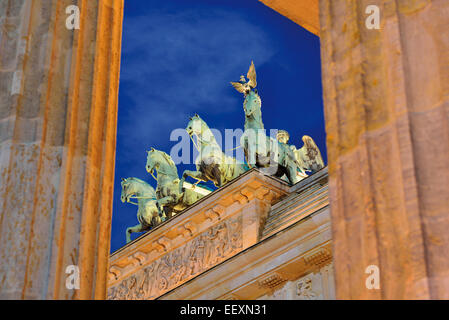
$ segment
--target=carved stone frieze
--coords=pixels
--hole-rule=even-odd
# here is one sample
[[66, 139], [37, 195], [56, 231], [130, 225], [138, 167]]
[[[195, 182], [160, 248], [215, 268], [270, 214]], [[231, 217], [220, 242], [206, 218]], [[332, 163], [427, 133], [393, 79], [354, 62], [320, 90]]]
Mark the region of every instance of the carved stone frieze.
[[242, 249], [242, 215], [237, 215], [236, 217], [232, 217], [212, 227], [184, 245], [168, 253], [135, 273], [124, 279], [114, 286], [109, 288], [108, 293], [108, 299], [124, 300], [143, 299], [154, 299], [198, 274], [212, 267], [238, 252]]
[[176, 215], [153, 230], [113, 254], [110, 259], [110, 271], [108, 279], [108, 299], [154, 299], [175, 288], [180, 287], [186, 282], [249, 247], [257, 243], [266, 217], [272, 205], [286, 195], [290, 187], [283, 182], [264, 175], [257, 170], [253, 169], [225, 187], [215, 192], [189, 208], [181, 214]]
[[133, 256], [133, 264], [136, 266], [144, 265], [143, 264], [148, 256], [144, 253], [137, 251]]
[[299, 299], [308, 300], [316, 300], [318, 299], [318, 295], [317, 293], [313, 291], [313, 281], [311, 277], [305, 277], [298, 281], [297, 283], [297, 287], [296, 285], [297, 290], [297, 294]]
[[115, 266], [111, 266], [109, 269], [109, 276], [113, 279], [118, 279], [118, 278], [121, 274], [121, 269]]
[[197, 229], [196, 225], [190, 221], [189, 221], [185, 223], [177, 230], [186, 238], [189, 238], [193, 236]]
[[237, 300], [241, 300], [241, 299], [238, 295], [231, 293], [228, 294], [220, 298], [219, 300], [228, 300], [232, 301]]

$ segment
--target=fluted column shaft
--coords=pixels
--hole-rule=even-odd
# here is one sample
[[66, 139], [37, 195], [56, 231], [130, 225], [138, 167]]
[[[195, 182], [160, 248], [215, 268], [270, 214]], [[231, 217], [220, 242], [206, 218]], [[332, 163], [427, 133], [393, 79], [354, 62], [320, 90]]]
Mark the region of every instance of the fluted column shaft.
[[[377, 298], [391, 299], [414, 298], [449, 299], [449, 293], [449, 29], [449, 2], [445, 0], [331, 0], [320, 0], [320, 9], [322, 70], [330, 184], [330, 195], [337, 298], [354, 299]], [[381, 15], [381, 30], [367, 29], [365, 23], [367, 16], [365, 10], [368, 5], [378, 5]], [[377, 265], [380, 271], [380, 290], [368, 289], [364, 283], [369, 275], [364, 272], [369, 265]]]
[[[0, 231], [0, 298], [27, 299], [76, 299], [105, 298], [107, 266], [108, 262], [115, 154], [117, 103], [123, 5], [123, 0], [32, 0], [7, 0], [0, 3], [1, 30], [0, 55]], [[66, 7], [74, 3], [81, 11], [80, 30], [68, 30], [66, 26]], [[80, 290], [68, 290], [65, 285], [67, 265], [77, 265], [80, 269]]]

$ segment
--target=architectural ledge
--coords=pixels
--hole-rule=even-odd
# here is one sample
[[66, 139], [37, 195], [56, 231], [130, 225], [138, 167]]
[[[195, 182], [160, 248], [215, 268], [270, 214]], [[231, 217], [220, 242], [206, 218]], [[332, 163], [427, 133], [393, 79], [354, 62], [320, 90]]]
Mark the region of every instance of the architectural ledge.
[[302, 180], [290, 188], [288, 196], [273, 206], [266, 221], [262, 234], [262, 240], [280, 231], [313, 213], [329, 205], [328, 190], [328, 168], [326, 167], [318, 172]]
[[178, 286], [260, 241], [264, 225], [272, 206], [288, 194], [290, 187], [286, 182], [264, 175], [256, 169], [252, 169], [231, 182], [200, 200], [195, 204], [127, 245], [110, 256], [108, 291], [108, 299], [153, 299]]
[[[252, 246], [163, 295], [158, 299], [207, 299], [234, 300], [266, 298], [272, 295], [276, 296], [275, 292], [288, 292], [288, 299], [297, 299], [308, 298], [301, 294], [297, 294], [296, 287], [303, 285], [305, 280], [314, 282], [314, 286], [319, 288], [312, 295], [326, 299], [333, 299], [335, 295], [333, 281], [328, 275], [328, 271], [332, 262], [331, 229], [328, 196], [328, 171], [327, 167], [314, 174], [300, 181], [289, 189], [289, 194], [272, 206], [264, 225], [260, 241]], [[299, 278], [312, 273], [316, 275], [295, 283]]]
[[[319, 271], [332, 263], [331, 233], [330, 214], [327, 206], [292, 225], [282, 231], [262, 241], [180, 286], [163, 295], [158, 299], [201, 300], [209, 300], [213, 299], [226, 300], [251, 300], [263, 297], [271, 294], [286, 284], [308, 274]], [[324, 294], [324, 298], [332, 297], [333, 293]]]

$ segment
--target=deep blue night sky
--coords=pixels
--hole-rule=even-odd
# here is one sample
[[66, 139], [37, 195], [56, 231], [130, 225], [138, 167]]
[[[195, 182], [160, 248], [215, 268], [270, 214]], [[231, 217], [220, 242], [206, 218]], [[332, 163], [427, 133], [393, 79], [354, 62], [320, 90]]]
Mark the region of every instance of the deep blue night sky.
[[[262, 100], [262, 113], [265, 129], [284, 129], [290, 133], [290, 143], [302, 148], [301, 137], [306, 134], [314, 138], [327, 164], [322, 96], [319, 38], [256, 0], [191, 0], [156, 0], [136, 1], [125, 1], [125, 11], [123, 31], [121, 75], [119, 98], [116, 164], [111, 238], [111, 253], [126, 244], [125, 233], [126, 228], [137, 224], [137, 207], [120, 201], [120, 178], [137, 177], [151, 183], [156, 189], [156, 183], [145, 170], [146, 151], [153, 147], [169, 153], [177, 141], [170, 141], [170, 134], [174, 128], [185, 128], [190, 117], [197, 113], [205, 120], [210, 127], [219, 129], [224, 137], [224, 129], [244, 128], [243, 95], [234, 90], [229, 81], [238, 81], [241, 74], [246, 74], [252, 59], [255, 63], [257, 74], [258, 90]], [[193, 165], [178, 165], [179, 175], [184, 169], [196, 170]], [[133, 239], [141, 235], [133, 233]]]

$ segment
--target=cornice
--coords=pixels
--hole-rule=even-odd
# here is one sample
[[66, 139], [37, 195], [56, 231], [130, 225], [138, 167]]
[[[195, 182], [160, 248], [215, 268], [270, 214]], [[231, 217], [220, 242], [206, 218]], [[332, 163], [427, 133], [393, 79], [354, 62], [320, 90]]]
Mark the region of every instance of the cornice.
[[[253, 169], [216, 191], [201, 200], [194, 205], [134, 241], [110, 257], [109, 280], [108, 287], [113, 286], [127, 277], [176, 249], [184, 245], [213, 227], [217, 227], [221, 223], [246, 209], [251, 211], [254, 206], [267, 206], [267, 210], [286, 195], [289, 189], [289, 185], [283, 181], [266, 176], [257, 170]], [[245, 249], [244, 243], [241, 249]]]

